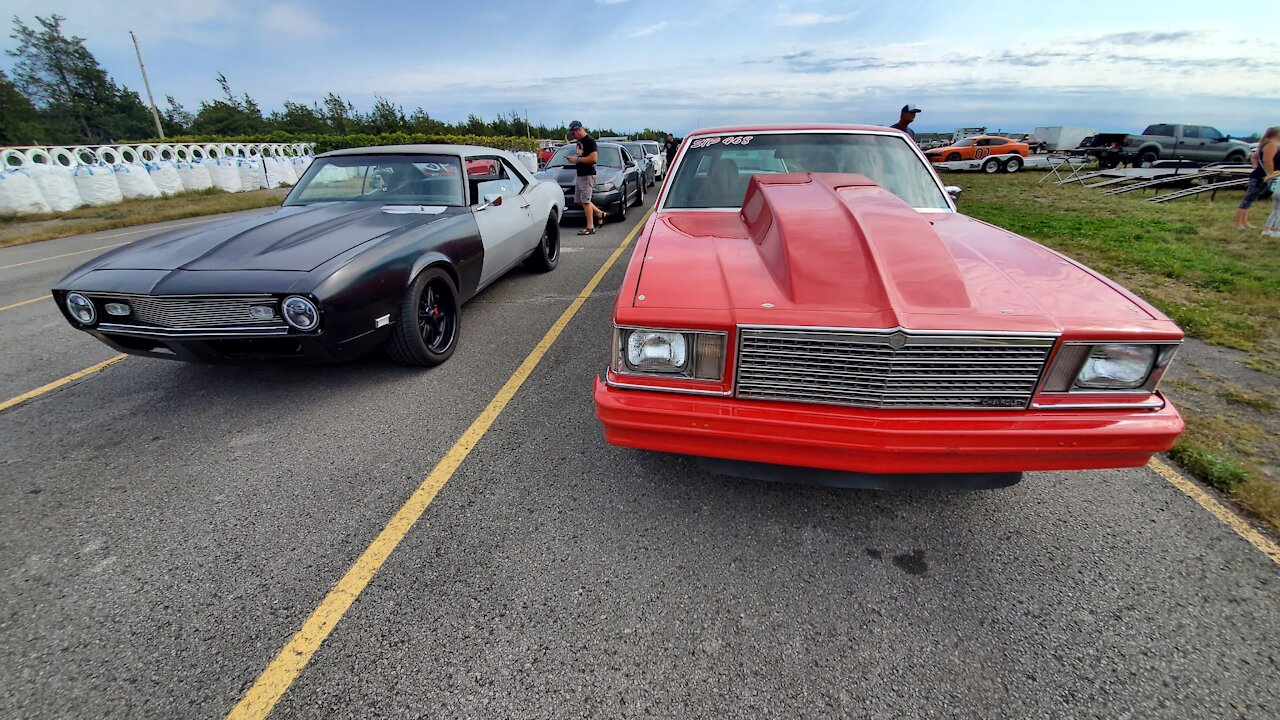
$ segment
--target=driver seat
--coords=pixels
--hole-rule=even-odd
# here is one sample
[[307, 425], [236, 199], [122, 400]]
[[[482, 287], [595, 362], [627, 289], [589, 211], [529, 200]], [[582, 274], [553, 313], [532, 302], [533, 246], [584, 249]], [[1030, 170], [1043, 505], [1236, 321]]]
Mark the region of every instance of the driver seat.
[[733, 160], [721, 158], [715, 161], [709, 170], [707, 176], [699, 190], [696, 203], [705, 207], [712, 207], [740, 205], [746, 190], [739, 191], [739, 169]]

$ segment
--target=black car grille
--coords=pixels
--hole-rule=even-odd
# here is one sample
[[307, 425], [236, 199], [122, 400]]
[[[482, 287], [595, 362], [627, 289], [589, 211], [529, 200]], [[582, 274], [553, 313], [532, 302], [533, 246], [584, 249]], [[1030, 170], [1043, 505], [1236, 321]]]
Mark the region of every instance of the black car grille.
[[909, 333], [905, 331], [865, 331], [741, 328], [739, 335], [736, 389], [740, 398], [883, 408], [1023, 408], [1027, 407], [1056, 338], [1049, 336], [1024, 336]]

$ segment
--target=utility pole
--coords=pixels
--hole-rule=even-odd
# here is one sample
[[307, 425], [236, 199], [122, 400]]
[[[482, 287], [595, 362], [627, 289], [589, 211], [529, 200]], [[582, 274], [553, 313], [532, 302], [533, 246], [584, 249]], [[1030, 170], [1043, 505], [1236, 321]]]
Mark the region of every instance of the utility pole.
[[158, 110], [153, 97], [143, 62], [137, 38], [133, 31], [129, 31], [134, 44], [145, 88], [147, 93], [151, 111], [157, 133], [160, 140], [165, 140], [165, 136], [161, 124]]

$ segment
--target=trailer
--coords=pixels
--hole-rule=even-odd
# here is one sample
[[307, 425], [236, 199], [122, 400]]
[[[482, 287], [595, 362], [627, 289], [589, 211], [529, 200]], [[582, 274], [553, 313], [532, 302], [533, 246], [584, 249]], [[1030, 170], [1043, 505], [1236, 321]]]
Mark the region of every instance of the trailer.
[[1025, 168], [1052, 170], [1065, 166], [1076, 168], [1084, 165], [1087, 160], [1083, 158], [1070, 158], [1058, 156], [1034, 156], [1026, 157], [1016, 154], [991, 155], [975, 159], [933, 163], [933, 167], [940, 170], [953, 172], [980, 171], [988, 174], [1007, 173], [1015, 173]]
[[1035, 128], [1032, 134], [1036, 139], [1043, 141], [1047, 150], [1053, 152], [1070, 150], [1079, 146], [1085, 138], [1096, 135], [1098, 130], [1090, 128], [1059, 126], [1045, 126]]

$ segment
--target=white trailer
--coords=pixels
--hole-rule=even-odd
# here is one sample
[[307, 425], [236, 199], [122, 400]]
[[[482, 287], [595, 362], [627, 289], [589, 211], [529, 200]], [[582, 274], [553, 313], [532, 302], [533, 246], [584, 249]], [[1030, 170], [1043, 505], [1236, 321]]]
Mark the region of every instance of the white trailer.
[[933, 167], [942, 171], [979, 171], [990, 174], [1004, 173], [1015, 173], [1024, 168], [1051, 169], [1058, 167], [1076, 168], [1087, 163], [1087, 158], [1069, 158], [1058, 156], [1037, 156], [1025, 157], [1015, 154], [1004, 154], [1000, 155], [990, 155], [983, 158], [947, 162], [933, 163]]
[[1035, 138], [1045, 142], [1047, 151], [1054, 152], [1075, 149], [1086, 138], [1097, 134], [1097, 130], [1091, 128], [1056, 126], [1048, 126], [1046, 127], [1036, 127], [1033, 133]]

